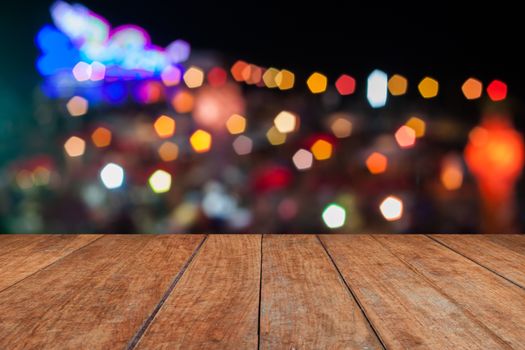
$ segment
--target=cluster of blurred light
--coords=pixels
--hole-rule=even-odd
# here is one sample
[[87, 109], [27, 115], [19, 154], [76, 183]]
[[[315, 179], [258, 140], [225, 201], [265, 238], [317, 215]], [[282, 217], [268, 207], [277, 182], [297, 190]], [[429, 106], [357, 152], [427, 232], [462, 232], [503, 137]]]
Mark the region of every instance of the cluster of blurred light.
[[474, 78], [468, 78], [463, 84], [461, 88], [464, 95], [466, 99], [470, 100], [477, 99], [481, 97], [483, 88], [483, 84], [478, 80]]
[[388, 160], [386, 156], [378, 152], [374, 152], [368, 156], [365, 163], [370, 173], [376, 175], [374, 174], [379, 174], [385, 172], [387, 169], [388, 164]]
[[403, 124], [396, 132], [394, 136], [395, 136], [396, 141], [401, 148], [410, 148], [414, 146], [416, 141], [416, 133], [414, 129], [408, 126], [404, 125]]
[[264, 73], [262, 77], [264, 83], [267, 88], [274, 88], [278, 86], [276, 81], [276, 77], [279, 72], [279, 70], [275, 68], [271, 67], [264, 72]]
[[211, 134], [201, 129], [200, 129], [196, 131], [190, 136], [190, 143], [195, 152], [200, 153], [204, 153], [209, 151], [211, 147], [212, 143], [212, 139]]
[[356, 82], [354, 78], [348, 75], [344, 74], [343, 73], [336, 81], [335, 86], [340, 95], [344, 96], [353, 94], [355, 91], [356, 86]]
[[167, 162], [169, 162], [177, 159], [179, 153], [179, 149], [178, 145], [174, 143], [169, 141], [164, 141], [166, 142], [162, 143], [158, 150], [159, 157], [160, 157], [162, 161]]
[[407, 91], [408, 85], [408, 83], [407, 79], [403, 76], [398, 74], [394, 74], [388, 81], [388, 89], [391, 95], [395, 96], [399, 96], [404, 95]]
[[316, 160], [326, 160], [330, 158], [331, 158], [333, 150], [333, 145], [329, 142], [323, 139], [318, 139], [320, 140], [315, 141], [311, 147], [310, 150]]
[[325, 92], [327, 87], [328, 81], [326, 76], [325, 75], [318, 72], [313, 72], [315, 73], [311, 74], [307, 80], [307, 85], [310, 91], [315, 94], [321, 93]]
[[168, 138], [174, 135], [176, 126], [175, 120], [172, 118], [165, 115], [161, 115], [161, 116], [157, 118], [153, 125], [155, 130], [157, 134], [160, 138]]
[[146, 104], [150, 104], [159, 102], [164, 95], [164, 90], [161, 83], [157, 81], [146, 81], [140, 85], [136, 91], [135, 96], [138, 102]]
[[285, 133], [281, 133], [275, 126], [273, 126], [266, 132], [266, 137], [269, 143], [274, 146], [280, 145], [285, 143], [287, 137]]
[[247, 64], [244, 68], [242, 72], [243, 79], [246, 84], [250, 85], [254, 85], [259, 84], [262, 78], [262, 74], [263, 74], [262, 68], [256, 65], [252, 64]]
[[83, 155], [85, 151], [85, 145], [86, 147], [85, 141], [81, 138], [76, 136], [72, 136], [65, 142], [64, 147], [65, 151], [69, 157], [78, 157]]
[[111, 142], [112, 136], [112, 134], [110, 130], [104, 127], [99, 127], [92, 133], [91, 138], [93, 142], [96, 147], [101, 148], [109, 146]]
[[190, 88], [196, 88], [201, 87], [204, 81], [204, 74], [203, 70], [197, 67], [193, 66], [192, 66], [184, 73], [183, 77], [185, 84]]
[[194, 97], [192, 93], [186, 90], [178, 90], [174, 95], [171, 100], [171, 104], [176, 112], [181, 114], [188, 113], [192, 111], [194, 106]]
[[295, 166], [298, 170], [306, 170], [312, 167], [313, 161], [313, 154], [309, 151], [305, 149], [300, 149], [293, 155], [292, 160]]
[[386, 220], [390, 221], [394, 221], [398, 220], [402, 217], [403, 213], [403, 202], [398, 198], [394, 196], [389, 196], [384, 199], [381, 203], [379, 207], [381, 213]]
[[124, 181], [124, 169], [120, 165], [113, 163], [109, 163], [104, 166], [100, 172], [100, 177], [102, 182], [106, 188], [111, 189], [115, 189], [121, 187]]
[[493, 80], [487, 87], [487, 93], [489, 97], [492, 101], [501, 101], [505, 99], [507, 95], [507, 85], [503, 82], [499, 80]]
[[148, 181], [149, 185], [154, 192], [159, 194], [167, 192], [171, 189], [172, 178], [171, 174], [164, 170], [158, 169], [149, 177]]
[[463, 181], [463, 168], [462, 164], [461, 157], [456, 154], [450, 154], [442, 159], [440, 178], [443, 185], [447, 190], [455, 190], [459, 189], [462, 185]]
[[182, 74], [181, 69], [180, 70], [177, 66], [169, 65], [162, 70], [160, 77], [165, 86], [175, 86], [179, 84], [181, 79]]
[[331, 229], [341, 228], [345, 223], [346, 219], [346, 210], [341, 206], [335, 203], [331, 203], [324, 209], [322, 214], [322, 218], [326, 226]]
[[352, 132], [353, 126], [352, 127], [352, 122], [344, 116], [341, 116], [337, 115], [332, 118], [332, 122], [331, 123], [330, 128], [335, 137], [340, 138], [346, 138], [350, 136]]
[[80, 61], [73, 67], [72, 71], [73, 75], [77, 81], [82, 82], [90, 80], [91, 81], [99, 81], [104, 79], [105, 75], [106, 69], [105, 65], [99, 62], [95, 61], [90, 64], [86, 62]]
[[275, 82], [280, 90], [288, 90], [293, 88], [295, 83], [295, 77], [294, 73], [288, 70], [284, 69], [278, 72], [275, 76]]
[[418, 85], [418, 89], [422, 97], [426, 99], [433, 98], [438, 94], [439, 89], [439, 85], [438, 81], [433, 78], [429, 77], [426, 77], [422, 79]]
[[282, 71], [272, 67], [265, 69], [256, 65], [248, 63], [242, 60], [237, 60], [232, 66], [230, 70], [231, 74], [235, 81], [239, 82], [243, 82], [250, 85], [265, 86], [268, 88], [273, 88], [277, 87], [281, 90], [287, 90], [293, 88], [295, 79], [294, 73], [284, 69]]
[[209, 85], [213, 87], [219, 87], [224, 85], [227, 81], [227, 74], [225, 70], [219, 67], [213, 67], [207, 74], [207, 80]]
[[425, 121], [418, 117], [411, 117], [405, 124], [405, 126], [407, 126], [413, 129], [415, 133], [416, 138], [421, 138], [425, 135], [426, 129], [426, 125]]
[[279, 132], [285, 134], [293, 132], [298, 126], [298, 120], [297, 116], [292, 113], [288, 111], [281, 111], [274, 119], [274, 125]]
[[233, 135], [242, 133], [245, 131], [246, 127], [246, 118], [238, 114], [234, 114], [230, 116], [226, 122], [226, 127], [229, 133]]
[[374, 108], [379, 108], [385, 106], [387, 101], [387, 91], [388, 79], [387, 74], [380, 70], [375, 70], [368, 76], [367, 83], [367, 98], [370, 105]]
[[15, 179], [16, 182], [19, 187], [24, 190], [31, 188], [33, 185], [38, 186], [43, 186], [48, 185], [51, 179], [51, 171], [45, 166], [38, 166], [32, 170], [28, 169], [23, 169], [17, 172]]
[[87, 113], [89, 104], [87, 99], [84, 98], [79, 96], [72, 96], [74, 97], [70, 98], [66, 105], [66, 108], [71, 116], [75, 117], [84, 115]]
[[246, 155], [250, 153], [251, 153], [253, 146], [253, 141], [248, 137], [244, 135], [240, 135], [234, 140], [232, 145], [236, 154], [241, 155]]

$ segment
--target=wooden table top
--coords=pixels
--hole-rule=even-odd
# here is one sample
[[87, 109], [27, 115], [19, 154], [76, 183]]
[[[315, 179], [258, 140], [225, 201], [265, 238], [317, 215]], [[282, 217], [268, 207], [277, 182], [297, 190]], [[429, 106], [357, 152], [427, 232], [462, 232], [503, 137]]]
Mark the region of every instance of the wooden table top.
[[373, 349], [525, 349], [525, 236], [507, 235], [209, 235], [0, 235], [0, 349]]

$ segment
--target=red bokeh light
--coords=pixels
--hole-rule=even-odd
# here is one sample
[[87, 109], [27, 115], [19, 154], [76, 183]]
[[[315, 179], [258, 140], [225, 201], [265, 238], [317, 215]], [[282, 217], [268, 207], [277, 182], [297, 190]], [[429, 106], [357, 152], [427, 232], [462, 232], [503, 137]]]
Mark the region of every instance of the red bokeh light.
[[356, 83], [354, 78], [348, 75], [342, 74], [337, 80], [335, 84], [336, 88], [341, 95], [349, 95], [354, 93], [355, 89]]
[[489, 84], [487, 88], [487, 92], [489, 96], [492, 101], [500, 101], [505, 99], [507, 95], [507, 85], [503, 82], [498, 80], [494, 80]]

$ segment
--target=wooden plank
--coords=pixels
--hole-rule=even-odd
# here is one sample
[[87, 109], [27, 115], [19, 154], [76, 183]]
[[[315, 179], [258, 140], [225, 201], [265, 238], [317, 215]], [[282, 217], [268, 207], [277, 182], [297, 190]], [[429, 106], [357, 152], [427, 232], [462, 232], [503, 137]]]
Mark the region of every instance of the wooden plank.
[[0, 291], [12, 285], [73, 252], [101, 237], [101, 235], [0, 235]]
[[258, 340], [258, 312], [261, 254], [261, 235], [210, 235], [202, 248], [158, 313], [154, 320], [137, 344], [138, 349], [256, 349]]
[[401, 235], [396, 237], [388, 236], [376, 236], [376, 239], [412, 268], [414, 269], [464, 310], [472, 315], [477, 321], [495, 334], [507, 344], [513, 348], [523, 348], [525, 337], [525, 290], [506, 280], [434, 241], [425, 236], [405, 236]]
[[382, 347], [359, 307], [348, 290], [316, 236], [310, 235], [264, 235], [263, 248], [261, 315], [261, 349], [378, 349]]
[[[525, 236], [501, 237], [501, 235], [431, 235], [431, 237], [437, 240], [446, 246], [471, 259], [477, 263], [512, 281], [523, 288], [525, 288]], [[508, 238], [511, 238], [514, 243], [510, 248], [508, 245]], [[521, 241], [521, 245], [517, 244]]]
[[84, 247], [0, 293], [0, 349], [77, 349], [81, 348], [98, 349], [124, 348], [137, 330], [155, 308], [177, 275], [204, 237], [187, 235], [108, 235]]
[[[374, 236], [364, 235], [334, 235], [321, 238], [345, 279], [354, 293], [387, 349], [508, 349], [510, 344], [500, 338], [500, 331], [481, 322], [481, 311], [469, 310], [448, 295], [445, 288], [438, 288], [425, 276], [397, 257]], [[437, 250], [435, 256], [425, 256], [430, 265], [437, 265], [439, 269], [447, 270], [441, 265], [448, 264]], [[417, 255], [433, 241], [423, 236], [412, 249]], [[451, 288], [465, 291], [472, 287], [467, 282], [449, 279], [448, 284], [457, 284]], [[480, 307], [485, 307], [495, 317], [504, 318], [505, 313], [497, 314], [498, 309], [483, 302]], [[406, 241], [414, 238], [396, 235], [385, 239], [395, 243], [396, 239]], [[512, 324], [499, 322], [500, 326], [512, 328]], [[444, 271], [442, 276], [436, 276], [436, 280], [447, 275]], [[465, 279], [472, 278], [473, 274], [465, 275]], [[477, 298], [471, 301], [471, 305], [477, 303]], [[505, 285], [507, 291], [513, 288]]]

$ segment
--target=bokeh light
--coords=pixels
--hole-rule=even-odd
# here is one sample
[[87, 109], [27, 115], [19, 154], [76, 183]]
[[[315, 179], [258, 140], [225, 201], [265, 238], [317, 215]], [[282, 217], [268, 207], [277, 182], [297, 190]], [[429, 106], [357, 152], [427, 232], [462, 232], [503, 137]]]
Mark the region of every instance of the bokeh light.
[[103, 64], [99, 62], [96, 61], [91, 63], [91, 71], [92, 69], [90, 80], [93, 81], [100, 81], [104, 79], [105, 78], [106, 70], [106, 66]]
[[274, 119], [274, 124], [277, 129], [280, 133], [284, 133], [284, 134], [293, 132], [296, 128], [298, 126], [297, 117], [292, 113], [288, 111], [281, 111]]
[[186, 61], [189, 57], [191, 53], [191, 48], [188, 42], [182, 39], [178, 39], [169, 44], [166, 48], [166, 53], [169, 60], [173, 63], [180, 63]]
[[310, 149], [313, 155], [316, 160], [326, 160], [331, 158], [333, 150], [333, 145], [329, 142], [325, 140], [321, 139], [319, 139], [312, 145]]
[[293, 155], [292, 159], [295, 166], [298, 170], [306, 170], [312, 167], [313, 161], [313, 154], [307, 150], [305, 149], [300, 149]]
[[283, 69], [276, 74], [275, 78], [275, 82], [280, 90], [288, 90], [293, 88], [294, 87], [295, 79], [295, 75], [291, 71], [284, 69]]
[[280, 145], [285, 143], [287, 138], [286, 133], [282, 133], [274, 126], [273, 126], [266, 132], [266, 137], [269, 143], [274, 146]]
[[182, 76], [182, 74], [181, 70], [177, 67], [176, 66], [168, 65], [161, 73], [161, 79], [165, 86], [175, 86], [179, 84]]
[[421, 138], [425, 135], [426, 129], [426, 124], [424, 120], [418, 117], [411, 117], [405, 124], [405, 126], [407, 126], [413, 129], [415, 133], [416, 138]]
[[410, 127], [403, 125], [396, 131], [395, 136], [396, 141], [401, 148], [410, 148], [414, 146], [415, 144], [416, 138], [416, 134], [415, 130]]
[[279, 70], [275, 68], [271, 67], [264, 72], [262, 78], [264, 82], [264, 83], [267, 88], [274, 88], [278, 86], [277, 82], [275, 81], [276, 77], [279, 72]]
[[74, 77], [77, 81], [82, 82], [90, 80], [92, 73], [92, 69], [91, 65], [85, 62], [81, 61], [80, 61], [73, 67], [72, 72]]
[[483, 84], [478, 80], [474, 78], [468, 78], [463, 84], [461, 88], [464, 95], [466, 99], [470, 100], [477, 99], [481, 97], [483, 88]]
[[318, 72], [313, 72], [315, 73], [311, 74], [307, 80], [307, 85], [310, 91], [315, 94], [321, 93], [325, 92], [327, 87], [328, 81], [326, 76]]
[[322, 218], [326, 226], [331, 229], [341, 228], [345, 223], [346, 219], [346, 210], [341, 206], [337, 204], [333, 203], [327, 206], [323, 211]]
[[223, 130], [225, 124], [228, 118], [234, 114], [244, 114], [245, 102], [241, 90], [238, 85], [232, 84], [228, 84], [218, 88], [214, 88], [210, 86], [204, 86], [197, 92], [193, 112], [193, 118], [198, 125], [204, 128], [214, 130]]
[[191, 66], [184, 74], [183, 78], [188, 88], [196, 88], [201, 87], [204, 81], [204, 74], [203, 70], [197, 67], [193, 66]]
[[232, 66], [230, 71], [235, 81], [240, 82], [244, 81], [243, 71], [248, 65], [248, 63], [244, 61], [240, 60], [237, 60]]
[[250, 153], [251, 153], [253, 146], [253, 141], [248, 137], [244, 135], [239, 135], [241, 136], [236, 137], [232, 145], [236, 154], [241, 155], [246, 155]]
[[87, 99], [84, 98], [79, 96], [74, 96], [67, 102], [66, 107], [68, 111], [71, 116], [76, 117], [84, 115], [87, 113], [89, 104]]
[[174, 135], [176, 126], [175, 120], [165, 115], [161, 115], [163, 116], [158, 117], [154, 123], [154, 127], [155, 131], [160, 138], [168, 138]]
[[399, 96], [404, 95], [407, 91], [408, 86], [408, 82], [406, 78], [404, 76], [397, 74], [395, 74], [389, 79], [388, 84], [388, 89], [391, 95], [395, 96]]
[[173, 107], [176, 112], [181, 114], [188, 113], [192, 111], [194, 106], [194, 97], [192, 93], [186, 90], [180, 90], [176, 92], [171, 101]]
[[343, 73], [336, 81], [335, 86], [340, 95], [347, 96], [345, 95], [350, 95], [354, 93], [356, 88], [356, 82], [354, 78], [348, 75], [344, 74]]
[[387, 169], [388, 164], [388, 160], [386, 156], [378, 152], [374, 152], [368, 156], [366, 160], [366, 165], [370, 173], [375, 175], [378, 174], [384, 173]]
[[427, 99], [436, 97], [437, 96], [439, 89], [439, 85], [438, 81], [430, 77], [424, 77], [418, 85], [418, 89], [422, 97]]
[[81, 138], [76, 136], [72, 136], [65, 142], [64, 147], [65, 150], [68, 156], [73, 157], [78, 157], [83, 155], [85, 151], [85, 141]]
[[157, 170], [150, 176], [148, 181], [149, 185], [153, 191], [158, 194], [164, 193], [169, 191], [171, 187], [172, 179], [171, 174], [162, 169]]
[[493, 80], [487, 87], [487, 93], [492, 101], [501, 101], [505, 99], [507, 95], [507, 85], [503, 82], [499, 80]]
[[192, 134], [190, 138], [190, 143], [192, 147], [196, 153], [204, 153], [209, 151], [211, 147], [212, 143], [212, 139], [211, 134], [203, 130], [199, 129]]
[[112, 134], [110, 130], [104, 127], [99, 127], [92, 133], [91, 137], [92, 141], [96, 147], [101, 148], [109, 146], [111, 143], [112, 138]]
[[111, 189], [115, 189], [121, 187], [124, 181], [124, 169], [120, 165], [113, 163], [109, 163], [104, 166], [100, 172], [100, 177], [102, 182], [106, 188]]
[[224, 85], [227, 81], [227, 72], [223, 69], [220, 67], [214, 67], [208, 72], [207, 76], [207, 80], [210, 86], [215, 87], [219, 87]]
[[384, 218], [388, 221], [394, 221], [398, 220], [402, 217], [403, 213], [403, 202], [398, 198], [394, 196], [389, 196], [384, 199], [381, 203], [379, 207], [380, 211]]
[[461, 158], [458, 154], [450, 154], [442, 159], [440, 178], [443, 185], [446, 189], [451, 191], [459, 189], [462, 185], [463, 181], [463, 168]]
[[238, 114], [232, 114], [234, 115], [230, 116], [226, 122], [226, 126], [229, 133], [235, 135], [235, 134], [239, 134], [244, 132], [246, 128], [246, 118]]
[[340, 138], [346, 138], [350, 136], [352, 132], [353, 126], [351, 121], [346, 118], [342, 116], [336, 116], [331, 123], [330, 128], [335, 137]]
[[160, 157], [162, 161], [167, 162], [169, 162], [177, 159], [179, 154], [179, 148], [177, 144], [173, 142], [169, 141], [164, 141], [166, 142], [162, 143], [158, 150], [159, 157]]
[[367, 83], [367, 98], [371, 107], [375, 108], [379, 108], [385, 106], [387, 101], [387, 87], [388, 81], [387, 74], [380, 70], [375, 70], [368, 76]]

